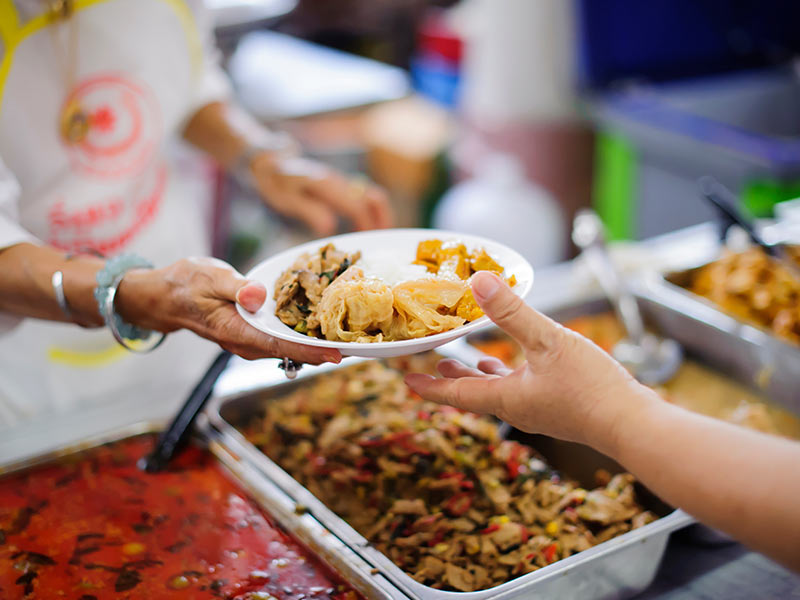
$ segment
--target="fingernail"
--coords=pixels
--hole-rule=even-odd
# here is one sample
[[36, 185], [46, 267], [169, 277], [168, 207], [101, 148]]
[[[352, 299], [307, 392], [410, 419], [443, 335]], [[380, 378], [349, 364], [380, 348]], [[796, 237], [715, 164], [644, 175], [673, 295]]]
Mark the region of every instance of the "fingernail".
[[334, 353], [330, 353], [328, 354], [324, 354], [323, 357], [326, 362], [331, 362], [337, 364], [341, 362], [341, 356], [338, 354]]
[[266, 298], [266, 291], [263, 285], [258, 282], [248, 281], [248, 283], [237, 291], [235, 298], [237, 303], [250, 312], [256, 312], [263, 304]]
[[473, 293], [478, 300], [488, 300], [498, 291], [501, 283], [497, 276], [489, 272], [483, 271], [475, 274], [473, 278], [472, 287]]

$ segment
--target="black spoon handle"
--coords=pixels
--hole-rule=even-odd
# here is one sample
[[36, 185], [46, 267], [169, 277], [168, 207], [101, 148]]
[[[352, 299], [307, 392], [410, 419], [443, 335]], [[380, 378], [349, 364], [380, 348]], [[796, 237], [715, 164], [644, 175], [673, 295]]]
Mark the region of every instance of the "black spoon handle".
[[778, 249], [774, 246], [766, 243], [753, 226], [751, 222], [739, 209], [737, 198], [730, 190], [711, 176], [704, 176], [699, 179], [698, 183], [702, 196], [716, 209], [723, 221], [721, 236], [723, 237], [730, 225], [735, 224], [742, 228], [749, 236], [752, 242], [760, 246], [771, 256], [777, 256]]
[[223, 351], [215, 359], [204, 375], [192, 391], [171, 423], [161, 434], [153, 451], [143, 461], [142, 468], [149, 473], [157, 472], [163, 469], [186, 441], [195, 418], [210, 397], [218, 379], [227, 366], [232, 354], [227, 351]]

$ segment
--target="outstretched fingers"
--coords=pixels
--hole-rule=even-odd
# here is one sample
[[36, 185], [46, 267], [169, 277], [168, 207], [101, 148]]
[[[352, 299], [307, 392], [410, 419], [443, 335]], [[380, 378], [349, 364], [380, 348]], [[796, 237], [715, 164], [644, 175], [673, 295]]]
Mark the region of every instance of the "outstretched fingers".
[[502, 361], [494, 357], [488, 357], [480, 360], [477, 365], [478, 369], [483, 373], [500, 376], [506, 376], [512, 373], [512, 369], [508, 368]]
[[435, 378], [429, 375], [415, 373], [406, 375], [405, 380], [407, 385], [424, 399], [451, 406], [468, 411], [487, 414], [495, 414], [499, 410], [504, 393], [504, 379], [484, 376], [477, 377], [464, 377], [456, 379], [442, 378]]
[[464, 377], [479, 377], [484, 375], [480, 370], [470, 368], [455, 359], [442, 359], [437, 365], [437, 369], [444, 377], [454, 379]]

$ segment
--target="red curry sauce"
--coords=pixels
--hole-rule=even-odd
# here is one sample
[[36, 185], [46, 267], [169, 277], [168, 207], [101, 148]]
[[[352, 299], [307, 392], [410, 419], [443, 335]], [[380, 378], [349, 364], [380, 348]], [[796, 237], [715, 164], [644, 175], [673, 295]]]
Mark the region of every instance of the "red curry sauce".
[[144, 435], [83, 452], [56, 463], [0, 479], [0, 599], [95, 600], [109, 599], [178, 599], [295, 600], [333, 598], [339, 600], [354, 600], [359, 597], [315, 560], [226, 478], [212, 456], [196, 448], [189, 448], [164, 474], [144, 474], [135, 463], [153, 447], [154, 436]]

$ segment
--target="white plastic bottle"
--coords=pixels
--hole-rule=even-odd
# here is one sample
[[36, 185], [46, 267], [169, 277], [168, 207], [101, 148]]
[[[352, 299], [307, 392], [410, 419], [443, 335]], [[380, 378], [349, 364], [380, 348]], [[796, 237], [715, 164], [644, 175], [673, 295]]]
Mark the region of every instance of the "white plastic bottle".
[[520, 252], [533, 266], [543, 266], [564, 260], [566, 249], [566, 230], [564, 217], [560, 206], [546, 190], [528, 180], [518, 160], [510, 154], [494, 154], [480, 166], [473, 178], [456, 185], [443, 196], [433, 215], [433, 227], [492, 238]]

